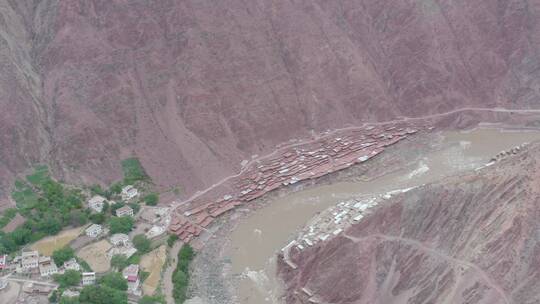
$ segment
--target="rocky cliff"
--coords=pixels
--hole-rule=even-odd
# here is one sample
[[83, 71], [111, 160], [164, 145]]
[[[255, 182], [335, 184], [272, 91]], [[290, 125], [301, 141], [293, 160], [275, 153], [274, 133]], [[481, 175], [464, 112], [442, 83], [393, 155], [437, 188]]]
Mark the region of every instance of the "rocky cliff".
[[296, 251], [290, 258], [299, 268], [294, 270], [282, 262], [280, 266], [280, 274], [285, 279], [287, 303], [308, 303], [309, 298], [319, 301], [314, 303], [382, 303], [387, 304], [410, 303], [500, 303], [531, 304], [540, 302], [540, 243], [540, 194], [538, 184], [540, 173], [540, 147], [537, 143], [526, 152], [506, 159], [490, 167], [421, 187], [398, 196], [377, 207], [373, 212], [335, 238], [300, 252]]
[[110, 181], [120, 176], [120, 159], [136, 155], [159, 186], [179, 185], [189, 194], [237, 171], [242, 160], [269, 151], [278, 143], [324, 130], [367, 121], [381, 121], [403, 116], [419, 116], [465, 107], [536, 108], [540, 91], [540, 31], [539, 27], [540, 1], [471, 1], [423, 0], [306, 1], [258, 0], [197, 1], [51, 0], [0, 0], [0, 180], [5, 190], [15, 175], [37, 162], [50, 163], [57, 177], [73, 181]]

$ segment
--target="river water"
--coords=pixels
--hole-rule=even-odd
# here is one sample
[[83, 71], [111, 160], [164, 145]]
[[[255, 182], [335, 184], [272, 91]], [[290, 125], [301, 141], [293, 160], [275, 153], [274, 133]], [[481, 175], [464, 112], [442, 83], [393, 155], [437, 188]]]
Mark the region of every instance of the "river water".
[[227, 253], [231, 260], [233, 274], [241, 276], [237, 292], [239, 302], [243, 304], [282, 304], [279, 279], [275, 276], [276, 266], [276, 253], [288, 243], [305, 224], [319, 212], [344, 200], [365, 195], [379, 194], [396, 189], [411, 187], [435, 181], [445, 176], [469, 169], [473, 169], [484, 165], [497, 153], [523, 143], [540, 140], [540, 131], [507, 131], [486, 128], [463, 132], [441, 132], [437, 145], [440, 149], [427, 153], [414, 164], [370, 181], [360, 182], [339, 182], [329, 185], [319, 186], [289, 194], [271, 201], [267, 205], [239, 223], [231, 235], [231, 243]]

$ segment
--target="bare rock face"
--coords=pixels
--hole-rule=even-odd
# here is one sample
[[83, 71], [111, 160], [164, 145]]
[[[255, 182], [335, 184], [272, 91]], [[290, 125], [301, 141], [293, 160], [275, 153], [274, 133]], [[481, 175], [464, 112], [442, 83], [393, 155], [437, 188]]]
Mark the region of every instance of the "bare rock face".
[[2, 0], [0, 14], [0, 174], [4, 189], [11, 177], [36, 162], [50, 163], [58, 177], [74, 181], [110, 181], [120, 176], [120, 158], [137, 155], [156, 183], [163, 187], [180, 184], [187, 194], [209, 185], [236, 171], [242, 159], [269, 151], [278, 143], [316, 131], [369, 121], [389, 120], [401, 116], [420, 116], [465, 107], [538, 108], [540, 59], [539, 1], [438, 1], [434, 0], [304, 1], [207, 1], [45, 0]]
[[[409, 303], [521, 303], [538, 303], [540, 299], [540, 212], [538, 178], [540, 174], [540, 146], [536, 145], [533, 151], [507, 159], [487, 169], [448, 179], [410, 191], [378, 207], [358, 224], [352, 226], [337, 238], [300, 252], [296, 251], [292, 258], [299, 268], [294, 271], [284, 263], [280, 266], [280, 275], [285, 279], [287, 303], [307, 303], [310, 296], [324, 303], [382, 303], [386, 304]], [[310, 295], [301, 289], [308, 289]]]

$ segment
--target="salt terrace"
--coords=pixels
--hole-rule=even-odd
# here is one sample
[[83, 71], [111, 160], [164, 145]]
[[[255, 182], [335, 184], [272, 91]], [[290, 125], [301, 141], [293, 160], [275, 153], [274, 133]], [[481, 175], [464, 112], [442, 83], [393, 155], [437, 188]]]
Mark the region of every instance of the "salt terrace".
[[346, 131], [342, 131], [339, 135], [324, 135], [316, 141], [291, 147], [280, 149], [276, 156], [261, 159], [251, 164], [219, 191], [215, 191], [206, 196], [176, 208], [171, 224], [169, 228], [171, 232], [177, 234], [182, 241], [188, 242], [199, 235], [219, 216], [236, 207], [256, 199], [277, 188], [294, 184], [303, 180], [312, 179], [347, 168], [355, 164], [362, 163], [383, 152], [385, 148], [398, 142], [426, 127], [403, 124], [385, 128], [372, 126], [367, 126]]

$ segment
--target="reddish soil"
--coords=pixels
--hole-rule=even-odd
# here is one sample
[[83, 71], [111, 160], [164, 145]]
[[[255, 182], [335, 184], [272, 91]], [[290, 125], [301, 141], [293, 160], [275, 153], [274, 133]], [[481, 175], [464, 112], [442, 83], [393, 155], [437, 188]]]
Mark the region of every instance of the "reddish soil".
[[4, 195], [15, 175], [37, 162], [50, 163], [57, 178], [78, 182], [109, 182], [120, 177], [120, 159], [133, 155], [138, 156], [154, 181], [163, 189], [179, 185], [186, 197], [238, 171], [242, 160], [272, 151], [278, 143], [333, 128], [394, 119], [401, 116], [421, 116], [466, 107], [536, 108], [539, 94], [540, 1], [411, 1], [380, 0], [358, 1], [208, 1], [160, 1], [80, 0], [56, 1], [5, 0], [1, 8], [0, 61], [0, 185]]
[[290, 257], [298, 267], [295, 271], [280, 260], [279, 273], [286, 283], [286, 303], [308, 303], [310, 298], [318, 303], [383, 303], [387, 304], [410, 303], [538, 303], [540, 299], [540, 247], [537, 241], [540, 228], [540, 214], [538, 178], [540, 171], [540, 144], [535, 144], [519, 154], [509, 157], [486, 169], [446, 179], [438, 183], [424, 186], [398, 196], [377, 207], [372, 213], [337, 237], [302, 251], [292, 250]]

